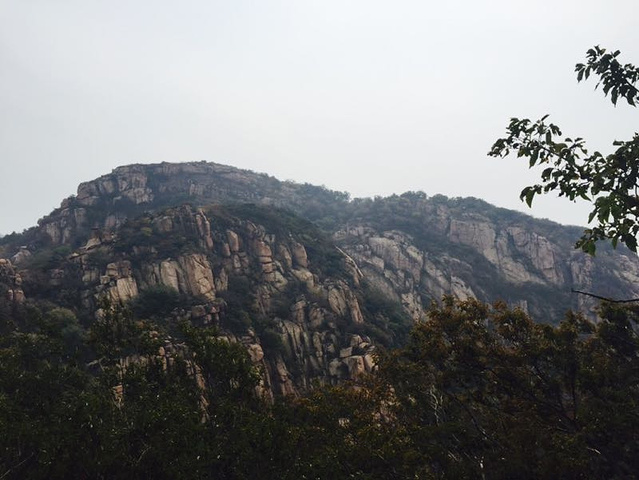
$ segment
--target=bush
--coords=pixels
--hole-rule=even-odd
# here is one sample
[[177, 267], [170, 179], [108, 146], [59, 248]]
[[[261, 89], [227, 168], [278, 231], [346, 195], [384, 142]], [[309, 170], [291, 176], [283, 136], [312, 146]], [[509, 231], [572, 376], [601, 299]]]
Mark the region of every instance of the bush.
[[364, 333], [383, 345], [388, 347], [402, 345], [406, 340], [412, 324], [412, 320], [399, 302], [391, 298], [365, 281], [363, 285], [363, 300], [361, 303], [365, 311], [367, 317], [368, 323], [362, 326]]
[[268, 327], [262, 332], [260, 336], [261, 345], [266, 352], [277, 354], [278, 353], [286, 357], [287, 352], [281, 337], [279, 333], [272, 328]]
[[112, 261], [112, 256], [103, 249], [99, 248], [92, 251], [87, 255], [87, 262], [88, 266], [95, 268], [101, 271], [105, 270], [107, 265]]
[[131, 301], [131, 309], [135, 316], [139, 318], [164, 318], [170, 316], [173, 311], [181, 306], [185, 306], [186, 302], [184, 298], [172, 287], [161, 284], [147, 288], [141, 291], [137, 297]]
[[26, 259], [24, 266], [29, 269], [44, 271], [60, 267], [64, 262], [67, 256], [71, 254], [71, 247], [64, 245], [59, 247], [41, 249]]
[[241, 308], [229, 308], [226, 313], [225, 318], [228, 328], [235, 334], [242, 334], [246, 332], [248, 328], [252, 325], [251, 317], [247, 311]]

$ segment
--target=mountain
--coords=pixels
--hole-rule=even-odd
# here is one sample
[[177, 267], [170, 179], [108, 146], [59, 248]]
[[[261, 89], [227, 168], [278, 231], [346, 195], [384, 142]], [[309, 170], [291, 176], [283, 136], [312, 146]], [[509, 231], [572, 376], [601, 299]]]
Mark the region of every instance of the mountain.
[[174, 326], [185, 321], [195, 325], [216, 327], [220, 335], [244, 346], [264, 374], [261, 388], [268, 394], [287, 395], [307, 390], [313, 382], [334, 383], [374, 369], [374, 348], [401, 345], [412, 323], [422, 318], [429, 304], [447, 294], [492, 302], [500, 300], [528, 311], [538, 322], [557, 323], [570, 307], [594, 316], [594, 299], [570, 292], [575, 289], [615, 298], [639, 298], [639, 259], [627, 250], [600, 248], [594, 259], [572, 248], [581, 231], [576, 227], [567, 227], [495, 207], [475, 198], [430, 197], [418, 191], [382, 198], [350, 200], [347, 194], [316, 186], [281, 181], [266, 175], [207, 162], [123, 166], [104, 176], [80, 185], [77, 193], [23, 234], [5, 236], [0, 242], [0, 286], [8, 303], [38, 302], [72, 311], [86, 329], [114, 305], [125, 305], [137, 319], [152, 319], [164, 335], [164, 344], [152, 354], [168, 363], [183, 346]]

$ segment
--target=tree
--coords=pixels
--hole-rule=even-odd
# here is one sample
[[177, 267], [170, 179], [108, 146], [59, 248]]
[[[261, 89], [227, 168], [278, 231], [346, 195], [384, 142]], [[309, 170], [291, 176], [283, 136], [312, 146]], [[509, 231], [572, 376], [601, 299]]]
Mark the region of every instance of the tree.
[[379, 379], [389, 385], [394, 397], [387, 407], [389, 417], [393, 419], [393, 435], [400, 436], [405, 458], [416, 458], [421, 465], [427, 464], [436, 478], [630, 478], [639, 467], [639, 416], [636, 409], [639, 399], [639, 339], [636, 328], [639, 309], [607, 304], [601, 307], [601, 321], [596, 325], [571, 312], [557, 327], [535, 323], [523, 311], [508, 309], [504, 304], [488, 305], [472, 299], [461, 301], [446, 296], [440, 304], [432, 304], [427, 321], [416, 324], [407, 345], [382, 357], [379, 364]]
[[428, 319], [415, 325], [404, 348], [378, 353], [377, 374], [358, 379], [355, 384], [316, 388], [305, 397], [275, 405], [269, 436], [278, 445], [273, 451], [258, 443], [252, 451], [268, 457], [275, 478], [490, 478], [494, 479], [595, 478], [617, 479], [632, 478], [639, 467], [639, 337], [636, 329], [639, 309], [604, 303], [600, 310], [601, 322], [594, 324], [572, 312], [557, 326], [535, 323], [526, 313], [499, 303], [492, 306], [473, 299], [462, 301], [447, 297], [429, 308]]
[[[636, 253], [639, 228], [639, 134], [635, 133], [631, 140], [613, 142], [618, 149], [606, 156], [597, 151], [588, 153], [584, 139], [564, 137], [559, 127], [547, 121], [547, 115], [534, 122], [528, 119], [512, 118], [507, 128], [507, 136], [496, 141], [489, 152], [490, 156], [505, 157], [512, 153], [529, 159], [530, 168], [540, 164], [545, 167], [541, 173], [541, 183], [525, 187], [520, 196], [530, 207], [536, 194], [555, 192], [573, 201], [580, 197], [593, 203], [593, 208], [588, 219], [588, 224], [596, 219], [596, 226], [585, 230], [583, 235], [577, 242], [576, 247], [594, 256], [597, 241], [610, 239], [615, 248], [619, 241]], [[599, 78], [596, 89], [599, 85], [615, 106], [620, 98], [625, 99], [629, 105], [634, 106], [639, 102], [639, 91], [636, 86], [639, 79], [639, 69], [630, 64], [623, 65], [618, 61], [619, 51], [610, 52], [598, 46], [587, 51], [587, 62], [576, 64], [577, 81], [587, 80], [592, 73]]]

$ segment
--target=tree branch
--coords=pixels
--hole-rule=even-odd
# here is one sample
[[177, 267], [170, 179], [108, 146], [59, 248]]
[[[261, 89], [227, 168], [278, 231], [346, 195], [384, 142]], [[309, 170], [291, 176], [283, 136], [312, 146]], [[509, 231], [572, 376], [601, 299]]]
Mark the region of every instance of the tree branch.
[[588, 296], [601, 300], [606, 301], [612, 303], [626, 303], [639, 302], [639, 298], [631, 299], [617, 300], [601, 296], [587, 292], [580, 291], [575, 289], [571, 289], [571, 292]]

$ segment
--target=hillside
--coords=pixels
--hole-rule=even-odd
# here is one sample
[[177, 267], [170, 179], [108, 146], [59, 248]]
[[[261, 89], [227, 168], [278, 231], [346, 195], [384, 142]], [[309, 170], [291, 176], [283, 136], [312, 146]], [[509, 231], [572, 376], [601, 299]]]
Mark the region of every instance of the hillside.
[[[601, 248], [594, 259], [570, 248], [580, 230], [501, 209], [476, 199], [452, 199], [415, 192], [383, 198], [351, 200], [344, 194], [213, 164], [130, 165], [79, 187], [78, 193], [28, 231], [0, 239], [0, 428], [0, 473], [9, 478], [340, 478], [358, 471], [366, 478], [478, 478], [486, 469], [498, 478], [518, 478], [531, 468], [558, 476], [621, 478], [633, 469], [635, 455], [621, 446], [636, 443], [636, 308], [605, 307], [597, 325], [565, 310], [576, 307], [596, 319], [593, 299], [570, 294], [571, 287], [615, 297], [637, 297], [638, 259], [627, 251]], [[595, 459], [587, 452], [605, 452]]]
[[4, 289], [14, 301], [35, 300], [70, 309], [89, 327], [105, 298], [113, 304], [162, 303], [162, 296], [180, 295], [173, 308], [135, 312], [143, 317], [163, 316], [221, 328], [227, 337], [244, 345], [265, 373], [265, 390], [275, 395], [296, 394], [307, 389], [313, 382], [334, 383], [373, 369], [373, 346], [399, 346], [413, 322], [422, 318], [429, 304], [447, 294], [490, 302], [501, 300], [528, 311], [537, 321], [556, 324], [571, 307], [593, 316], [594, 300], [570, 293], [573, 288], [613, 297], [639, 297], [639, 261], [629, 252], [604, 249], [593, 259], [570, 247], [580, 230], [497, 208], [476, 199], [451, 199], [412, 192], [386, 198], [348, 200], [348, 195], [318, 187], [279, 181], [271, 177], [216, 164], [199, 162], [182, 164], [131, 165], [79, 186], [77, 196], [65, 199], [60, 207], [22, 235], [2, 238], [5, 259]]
[[572, 248], [581, 231], [576, 227], [567, 227], [496, 207], [476, 199], [433, 197], [414, 192], [383, 198], [350, 200], [346, 194], [311, 185], [280, 181], [270, 176], [212, 163], [196, 162], [176, 164], [134, 165], [117, 168], [110, 174], [80, 185], [76, 196], [63, 200], [62, 205], [19, 239], [4, 238], [7, 257], [15, 254], [17, 245], [26, 243], [31, 251], [47, 245], [67, 245], [73, 248], [83, 247], [95, 228], [102, 232], [114, 232], [128, 218], [187, 202], [195, 206], [248, 204], [285, 209], [315, 224], [358, 263], [376, 285], [401, 302], [414, 318], [419, 318], [425, 304], [447, 292], [463, 297], [470, 295], [489, 302], [501, 299], [524, 308], [540, 321], [557, 322], [568, 307], [589, 311], [596, 304], [585, 297], [571, 294], [573, 288], [616, 298], [633, 298], [638, 296], [639, 261], [628, 251], [602, 248], [596, 258], [588, 257]]

